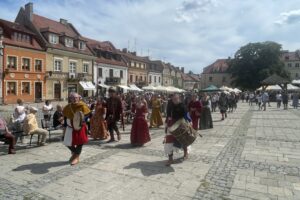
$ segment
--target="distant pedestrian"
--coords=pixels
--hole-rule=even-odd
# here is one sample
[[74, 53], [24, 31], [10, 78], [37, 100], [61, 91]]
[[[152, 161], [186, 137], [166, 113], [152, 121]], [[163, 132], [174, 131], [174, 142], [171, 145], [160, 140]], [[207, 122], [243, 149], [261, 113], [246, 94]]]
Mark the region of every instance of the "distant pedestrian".
[[223, 120], [226, 118], [227, 118], [228, 101], [228, 100], [225, 93], [223, 92], [222, 92], [220, 97], [219, 100], [219, 109], [221, 113], [222, 117], [222, 121]]
[[281, 92], [277, 92], [276, 96], [277, 108], [280, 108], [281, 106], [282, 99], [282, 95]]
[[288, 100], [289, 100], [287, 92], [285, 91], [282, 95], [282, 102], [284, 106], [284, 110], [287, 110], [288, 108]]
[[200, 120], [200, 130], [203, 130], [213, 128], [213, 123], [211, 113], [211, 104], [210, 97], [206, 94], [205, 93], [201, 100], [202, 108]]
[[266, 111], [266, 105], [269, 101], [269, 96], [267, 92], [265, 90], [262, 95], [262, 98], [263, 110]]
[[299, 94], [298, 93], [294, 93], [292, 99], [292, 104], [294, 109], [297, 109], [299, 104]]

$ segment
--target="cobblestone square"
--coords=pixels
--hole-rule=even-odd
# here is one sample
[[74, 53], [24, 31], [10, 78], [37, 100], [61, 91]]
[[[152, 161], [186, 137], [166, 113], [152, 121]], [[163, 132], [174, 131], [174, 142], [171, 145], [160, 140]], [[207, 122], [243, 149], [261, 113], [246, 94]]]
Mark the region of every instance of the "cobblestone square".
[[279, 110], [273, 104], [264, 111], [258, 111], [256, 106], [249, 107], [247, 103], [239, 103], [236, 111], [229, 114], [226, 120], [220, 121], [221, 115], [213, 112], [214, 128], [209, 130], [201, 131], [203, 138], [199, 137], [193, 145], [189, 160], [182, 162], [181, 158], [183, 152], [176, 154], [176, 163], [170, 167], [165, 167], [166, 156], [164, 154], [162, 142], [164, 135], [164, 129], [151, 129], [152, 141], [142, 148], [132, 148], [129, 144], [129, 135], [130, 128], [128, 124], [120, 142], [109, 144], [92, 140], [84, 146], [80, 164], [76, 166], [70, 166], [67, 161], [70, 155], [69, 151], [60, 141], [60, 136], [56, 135], [54, 141], [43, 147], [29, 146], [25, 147], [17, 146], [17, 155], [6, 155], [7, 146], [1, 145], [0, 164], [0, 200], [17, 199], [89, 199], [93, 200], [102, 199], [203, 199], [221, 200], [228, 199], [236, 200], [251, 199], [268, 199], [273, 200], [300, 199], [300, 176], [299, 172], [300, 156], [300, 134], [299, 129], [300, 111], [291, 109], [287, 110]]

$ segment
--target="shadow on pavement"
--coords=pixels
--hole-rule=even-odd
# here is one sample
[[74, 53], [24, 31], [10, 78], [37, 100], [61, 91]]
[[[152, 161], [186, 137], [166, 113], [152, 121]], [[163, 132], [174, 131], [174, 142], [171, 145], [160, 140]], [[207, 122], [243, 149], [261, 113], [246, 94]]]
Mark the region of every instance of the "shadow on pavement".
[[25, 165], [20, 166], [12, 170], [13, 171], [22, 171], [29, 170], [34, 174], [43, 174], [48, 173], [50, 168], [62, 166], [69, 164], [69, 162], [65, 161], [60, 161], [58, 162], [39, 163], [36, 163]]
[[124, 169], [140, 169], [143, 175], [146, 176], [151, 176], [161, 174], [168, 174], [176, 171], [170, 166], [171, 167], [166, 167], [165, 165], [166, 161], [156, 161], [152, 162], [144, 161], [138, 161], [140, 162], [133, 163], [128, 166], [124, 167]]

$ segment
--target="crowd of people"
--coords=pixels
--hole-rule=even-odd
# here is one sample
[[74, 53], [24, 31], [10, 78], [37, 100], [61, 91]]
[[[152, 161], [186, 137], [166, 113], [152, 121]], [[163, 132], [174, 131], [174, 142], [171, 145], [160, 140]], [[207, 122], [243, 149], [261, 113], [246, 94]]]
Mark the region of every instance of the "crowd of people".
[[[88, 136], [95, 140], [104, 140], [108, 143], [116, 142], [121, 140], [121, 134], [119, 128], [124, 128], [125, 123], [131, 123], [131, 129], [130, 142], [132, 146], [137, 147], [142, 146], [151, 141], [150, 130], [148, 129], [164, 127], [165, 136], [163, 141], [165, 152], [169, 159], [165, 165], [170, 166], [173, 162], [173, 153], [179, 149], [183, 149], [184, 154], [183, 159], [187, 159], [190, 147], [181, 144], [171, 131], [179, 120], [183, 120], [194, 130], [201, 130], [213, 128], [213, 122], [211, 112], [215, 112], [219, 110], [221, 114], [221, 120], [225, 120], [228, 112], [232, 112], [236, 109], [239, 95], [232, 93], [188, 93], [184, 94], [142, 93], [137, 94], [131, 93], [123, 94], [119, 94], [114, 87], [108, 89], [108, 97], [104, 97], [90, 98], [84, 101], [78, 93], [70, 93], [68, 104], [64, 107], [60, 105], [56, 105], [56, 112], [52, 115], [53, 107], [50, 101], [46, 101], [42, 109], [43, 116], [45, 121], [49, 122], [52, 117], [52, 127], [63, 129], [63, 144], [69, 148], [71, 152], [71, 156], [69, 160], [71, 165], [78, 164], [83, 145], [88, 142]], [[9, 154], [15, 154], [15, 145], [19, 138], [22, 140], [23, 134], [28, 135], [37, 134], [39, 137], [38, 145], [42, 146], [46, 144], [46, 140], [47, 130], [39, 127], [36, 114], [38, 109], [32, 106], [24, 107], [22, 100], [18, 100], [18, 104], [15, 109], [10, 122], [8, 123], [2, 118], [0, 118], [0, 136], [6, 139], [9, 146]]]

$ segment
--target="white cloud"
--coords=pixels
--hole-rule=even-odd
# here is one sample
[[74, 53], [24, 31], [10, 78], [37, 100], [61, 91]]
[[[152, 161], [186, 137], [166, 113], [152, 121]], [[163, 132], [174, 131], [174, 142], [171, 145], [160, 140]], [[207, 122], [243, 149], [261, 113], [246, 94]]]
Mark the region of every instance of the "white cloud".
[[275, 24], [281, 25], [288, 24], [292, 24], [299, 23], [300, 21], [300, 9], [298, 10], [293, 10], [288, 12], [284, 12], [280, 14], [280, 18], [279, 19], [275, 21]]

